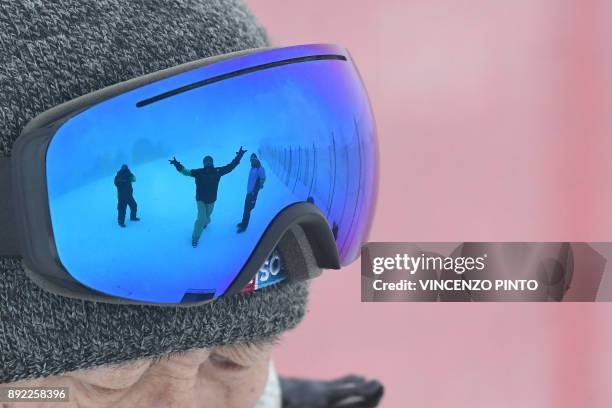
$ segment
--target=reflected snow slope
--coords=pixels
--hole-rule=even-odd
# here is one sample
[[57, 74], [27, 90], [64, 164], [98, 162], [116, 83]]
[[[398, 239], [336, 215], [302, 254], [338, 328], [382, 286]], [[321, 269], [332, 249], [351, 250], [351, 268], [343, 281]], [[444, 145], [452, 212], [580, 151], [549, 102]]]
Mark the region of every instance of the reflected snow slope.
[[[68, 271], [89, 271], [77, 278], [87, 285], [110, 294], [159, 302], [160, 294], [155, 292], [149, 297], [150, 288], [148, 282], [162, 278], [167, 286], [162, 301], [179, 302], [186, 289], [224, 291], [250, 254], [270, 220], [263, 218], [268, 214], [274, 214], [283, 209], [290, 194], [286, 186], [277, 179], [273, 172], [268, 172], [265, 188], [261, 190], [247, 230], [240, 234], [236, 234], [236, 225], [242, 218], [249, 169], [249, 150], [234, 171], [222, 177], [216, 202], [209, 226], [203, 231], [198, 248], [191, 247], [191, 232], [197, 214], [194, 179], [180, 174], [165, 158], [130, 168], [137, 180], [133, 184], [140, 222], [126, 221], [126, 228], [120, 228], [117, 223], [117, 195], [113, 180], [114, 174], [57, 197], [53, 203], [54, 216], [60, 219], [80, 218], [81, 222], [69, 228], [54, 226], [56, 240], [64, 242], [59, 255]], [[186, 168], [201, 168], [203, 154], [212, 154], [216, 166], [225, 165], [233, 159], [235, 152], [231, 151], [184, 152], [176, 155]], [[235, 262], [234, 269], [228, 274], [228, 260], [218, 254], [228, 254], [228, 247]], [[202, 286], [193, 287], [193, 281], [202, 282]], [[266, 212], [257, 210], [266, 207]]]

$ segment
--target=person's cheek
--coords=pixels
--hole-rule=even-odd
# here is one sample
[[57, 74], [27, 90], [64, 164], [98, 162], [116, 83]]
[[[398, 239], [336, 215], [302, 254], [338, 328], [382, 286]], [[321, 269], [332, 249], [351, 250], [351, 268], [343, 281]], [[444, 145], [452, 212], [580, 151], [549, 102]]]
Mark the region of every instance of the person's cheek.
[[248, 368], [240, 369], [223, 368], [216, 365], [210, 360], [201, 365], [198, 380], [198, 384], [195, 395], [198, 407], [209, 407], [246, 408], [255, 406], [263, 391], [266, 385], [268, 377], [269, 363], [269, 358], [261, 359]]

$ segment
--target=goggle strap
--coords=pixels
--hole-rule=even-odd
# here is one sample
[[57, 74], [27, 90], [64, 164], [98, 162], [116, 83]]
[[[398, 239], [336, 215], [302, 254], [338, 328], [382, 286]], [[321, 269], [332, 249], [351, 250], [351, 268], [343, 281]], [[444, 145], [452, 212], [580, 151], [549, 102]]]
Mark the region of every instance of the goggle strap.
[[11, 198], [11, 162], [10, 157], [0, 157], [0, 257], [16, 257], [20, 255], [17, 236], [16, 221], [13, 212]]

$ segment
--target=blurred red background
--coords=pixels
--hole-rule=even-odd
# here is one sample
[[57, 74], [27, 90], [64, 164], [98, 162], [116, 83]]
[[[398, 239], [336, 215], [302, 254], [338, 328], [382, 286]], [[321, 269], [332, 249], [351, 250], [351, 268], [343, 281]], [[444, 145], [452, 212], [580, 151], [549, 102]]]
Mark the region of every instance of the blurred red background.
[[[370, 239], [374, 241], [580, 241], [612, 241], [612, 114], [612, 3], [601, 1], [580, 2], [560, 0], [496, 2], [484, 1], [287, 1], [246, 0], [277, 45], [320, 42], [340, 43], [349, 49], [357, 63], [371, 97], [379, 132], [381, 175], [377, 213]], [[612, 393], [607, 385], [612, 379], [612, 327], [609, 304], [360, 304], [360, 269], [357, 263], [340, 271], [328, 271], [312, 283], [310, 311], [302, 325], [284, 337], [275, 357], [280, 373], [326, 379], [354, 372], [381, 379], [388, 389], [383, 407], [611, 407]]]

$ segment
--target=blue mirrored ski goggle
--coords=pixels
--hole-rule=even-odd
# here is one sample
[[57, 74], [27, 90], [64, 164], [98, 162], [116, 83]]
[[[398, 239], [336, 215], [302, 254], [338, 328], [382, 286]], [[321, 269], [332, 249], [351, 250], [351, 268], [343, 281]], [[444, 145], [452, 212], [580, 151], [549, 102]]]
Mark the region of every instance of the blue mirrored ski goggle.
[[[336, 45], [307, 45], [282, 48], [252, 50], [205, 59], [128, 81], [65, 103], [32, 119], [14, 145], [11, 162], [13, 215], [3, 217], [6, 232], [0, 252], [19, 252], [31, 277], [46, 289], [66, 295], [97, 300], [179, 304], [202, 302], [242, 290], [253, 278], [285, 234], [296, 225], [302, 229], [320, 268], [338, 268], [355, 260], [367, 235], [373, 214], [377, 182], [377, 151], [375, 126], [366, 91], [347, 51]], [[10, 236], [19, 235], [19, 248], [11, 248]]]

